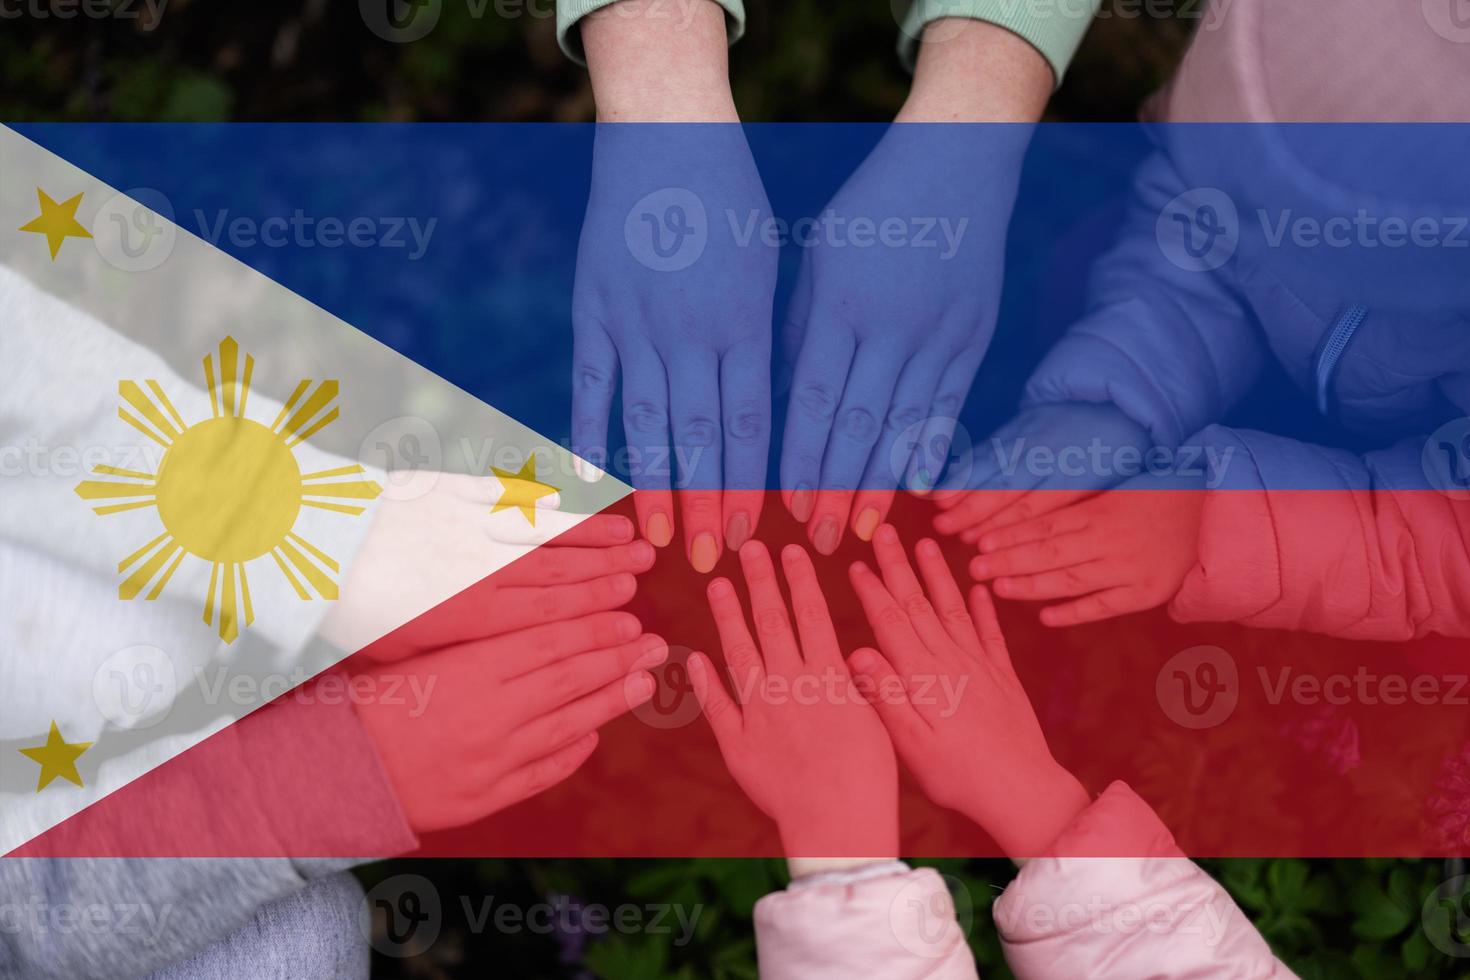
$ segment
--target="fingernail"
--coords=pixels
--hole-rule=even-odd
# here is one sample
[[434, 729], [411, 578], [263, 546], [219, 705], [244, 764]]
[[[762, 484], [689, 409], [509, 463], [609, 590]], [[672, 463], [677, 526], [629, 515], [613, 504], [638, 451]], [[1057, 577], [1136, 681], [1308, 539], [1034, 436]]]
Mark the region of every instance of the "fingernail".
[[807, 484], [798, 484], [792, 495], [791, 504], [791, 511], [796, 520], [805, 523], [811, 516], [814, 505], [812, 489]]
[[710, 572], [716, 565], [719, 555], [719, 546], [713, 534], [706, 532], [701, 532], [695, 539], [691, 548], [690, 560], [695, 570], [702, 574]]
[[643, 670], [659, 666], [667, 659], [668, 651], [667, 645], [658, 637], [652, 637], [649, 642], [645, 644], [645, 651], [633, 665], [632, 670]]
[[872, 672], [875, 662], [872, 652], [866, 649], [861, 649], [853, 654], [851, 658], [851, 664], [857, 670], [864, 673], [868, 673]]
[[988, 562], [981, 558], [971, 560], [970, 567], [971, 576], [977, 579], [987, 578], [990, 573], [990, 566]]
[[854, 533], [862, 540], [866, 542], [871, 540], [880, 522], [880, 513], [875, 509], [870, 507], [864, 509], [854, 523]]
[[898, 544], [898, 537], [896, 529], [890, 524], [884, 524], [876, 530], [875, 537], [883, 543], [890, 544]]
[[731, 516], [728, 522], [726, 532], [726, 542], [728, 547], [737, 551], [750, 538], [750, 516], [744, 512], [737, 512]]
[[933, 525], [936, 531], [942, 534], [951, 534], [955, 531], [956, 521], [947, 513], [941, 513], [934, 518]]
[[618, 640], [623, 641], [633, 640], [642, 630], [642, 624], [633, 616], [628, 615], [620, 619], [616, 628], [616, 636]]
[[573, 463], [574, 472], [583, 482], [595, 483], [601, 480], [605, 475], [605, 471], [579, 456], [573, 456]]
[[652, 696], [656, 683], [652, 675], [645, 672], [629, 676], [625, 690], [629, 703], [635, 707], [645, 702]]
[[655, 513], [648, 519], [645, 534], [650, 543], [659, 548], [665, 547], [671, 542], [673, 535], [672, 525], [667, 515], [660, 511]]
[[818, 525], [813, 535], [812, 542], [818, 552], [824, 555], [831, 555], [836, 551], [840, 540], [840, 529], [835, 519], [826, 516]]
[[715, 598], [723, 598], [729, 596], [732, 591], [732, 587], [727, 579], [720, 577], [711, 582], [707, 588], [708, 595]]
[[623, 541], [629, 541], [633, 539], [635, 535], [635, 528], [633, 522], [625, 518], [618, 518], [616, 522], [616, 527], [615, 534], [618, 540]]
[[655, 558], [655, 550], [649, 542], [640, 540], [631, 545], [631, 557], [638, 566], [642, 567], [651, 565]]

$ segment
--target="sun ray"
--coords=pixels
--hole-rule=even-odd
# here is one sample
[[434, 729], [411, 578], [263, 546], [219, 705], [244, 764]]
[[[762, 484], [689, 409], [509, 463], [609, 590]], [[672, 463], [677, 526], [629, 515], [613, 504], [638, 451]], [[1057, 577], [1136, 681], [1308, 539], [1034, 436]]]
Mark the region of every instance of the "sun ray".
[[276, 431], [311, 384], [310, 379], [303, 379], [298, 384], [269, 427], [272, 432]]
[[338, 587], [328, 574], [314, 564], [310, 560], [287, 541], [282, 541], [278, 548], [290, 563], [316, 591], [324, 599], [333, 600], [338, 597]]
[[240, 591], [244, 612], [244, 623], [248, 628], [254, 621], [253, 605], [251, 601], [245, 563], [238, 564], [240, 579]]
[[339, 388], [338, 382], [334, 379], [329, 379], [319, 383], [315, 390], [310, 394], [300, 408], [289, 418], [281, 432], [288, 440], [337, 397]]
[[206, 355], [203, 360], [203, 366], [205, 374], [206, 382], [210, 397], [212, 416], [216, 418], [221, 417], [217, 386], [215, 380], [212, 355]]
[[254, 358], [248, 354], [245, 357], [245, 365], [241, 387], [238, 411], [238, 415], [242, 418], [246, 417], [245, 410], [254, 368]]
[[134, 599], [181, 546], [176, 541], [168, 540], [135, 571], [119, 585], [119, 599]]
[[278, 549], [274, 549], [271, 554], [285, 577], [301, 599], [310, 600], [310, 595], [291, 571]]
[[220, 567], [220, 563], [212, 563], [210, 579], [204, 607], [203, 620], [206, 625], [213, 625], [214, 617], [215, 600], [217, 589]]
[[170, 537], [169, 532], [165, 531], [137, 551], [127, 557], [120, 562], [117, 569], [120, 574], [160, 544]]
[[99, 474], [120, 476], [151, 481], [156, 480], [156, 474], [147, 472], [114, 467], [102, 463], [93, 467], [93, 472]]
[[180, 547], [171, 563], [166, 568], [156, 584], [146, 597], [149, 602], [158, 598], [187, 553]]
[[301, 480], [306, 481], [318, 480], [331, 477], [364, 473], [362, 465], [349, 465], [332, 469], [303, 474]]
[[136, 502], [95, 507], [94, 512], [103, 516], [128, 511], [156, 506], [156, 499], [149, 498]]
[[126, 483], [117, 481], [91, 480], [84, 480], [75, 487], [76, 494], [86, 500], [147, 496], [155, 494], [157, 487], [156, 483]]
[[339, 410], [335, 406], [327, 413], [309, 427], [301, 431], [293, 438], [288, 440], [286, 444], [290, 449], [303, 442], [318, 431], [324, 428], [339, 417]]
[[236, 374], [238, 366], [238, 346], [232, 337], [227, 336], [219, 345], [221, 392], [222, 409], [225, 416], [235, 417]]
[[288, 538], [298, 544], [320, 563], [335, 573], [340, 571], [339, 564], [327, 554], [293, 531], [288, 534]]
[[223, 567], [218, 636], [227, 644], [232, 643], [239, 635], [236, 599], [235, 565], [226, 563]]
[[149, 438], [167, 449], [173, 440], [159, 436], [152, 431], [140, 420], [126, 411], [120, 406], [118, 410], [118, 416]]
[[121, 381], [119, 385], [119, 394], [171, 442], [182, 434], [183, 427], [176, 427], [171, 420], [167, 418], [162, 410], [154, 403], [137, 383], [132, 381]]
[[177, 426], [181, 431], [187, 429], [188, 426], [156, 380], [149, 379], [146, 383], [153, 395], [169, 414]]

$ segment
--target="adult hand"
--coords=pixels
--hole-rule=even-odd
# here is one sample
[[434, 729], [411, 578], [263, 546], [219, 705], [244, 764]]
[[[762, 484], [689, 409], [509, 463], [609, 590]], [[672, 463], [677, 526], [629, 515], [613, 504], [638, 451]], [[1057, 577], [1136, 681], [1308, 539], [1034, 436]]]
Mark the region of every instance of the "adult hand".
[[992, 581], [995, 592], [1002, 597], [1030, 601], [1070, 600], [1042, 608], [1041, 623], [1058, 627], [1098, 621], [1164, 605], [1175, 596], [1198, 559], [1198, 540], [1205, 494], [1204, 478], [1144, 475], [1107, 492], [1054, 513], [985, 533], [979, 540], [981, 555], [972, 560], [969, 572], [979, 581]]
[[380, 691], [390, 683], [419, 696], [365, 701], [357, 709], [411, 826], [422, 833], [477, 821], [567, 779], [590, 755], [597, 744], [597, 728], [650, 699], [656, 683], [647, 671], [666, 660], [668, 647], [658, 636], [643, 634], [637, 619], [629, 614], [604, 612], [567, 623], [539, 627], [424, 654], [367, 671]]
[[809, 556], [800, 546], [789, 545], [781, 553], [796, 625], [794, 633], [767, 548], [759, 542], [746, 543], [740, 553], [758, 639], [752, 637], [732, 583], [721, 577], [708, 586], [708, 598], [739, 701], [727, 694], [708, 657], [698, 652], [689, 658], [690, 678], [731, 774], [756, 805], [777, 823], [787, 855], [793, 857], [828, 857], [836, 855], [895, 857], [898, 845], [897, 774], [893, 751], [879, 718], [854, 685], [844, 662], [828, 609]]
[[605, 469], [610, 415], [617, 382], [622, 384], [622, 419], [639, 523], [646, 538], [661, 548], [674, 539], [674, 489], [678, 488], [686, 552], [695, 569], [706, 573], [717, 563], [725, 543], [737, 548], [754, 533], [761, 512], [770, 426], [770, 329], [778, 256], [769, 234], [770, 205], [731, 101], [725, 71], [724, 13], [716, 3], [698, 3], [689, 29], [676, 31], [670, 22], [635, 16], [642, 5], [625, 0], [588, 19], [583, 29], [600, 119], [618, 121], [597, 127], [590, 195], [580, 243], [573, 297], [574, 338], [572, 448], [578, 455]]
[[1034, 711], [1013, 667], [989, 597], [982, 586], [971, 590], [968, 606], [935, 541], [924, 539], [915, 550], [924, 585], [916, 578], [892, 525], [882, 525], [875, 534], [874, 546], [881, 579], [860, 561], [851, 567], [850, 576], [882, 651], [858, 649], [849, 660], [853, 673], [877, 693], [873, 701], [901, 758], [930, 798], [975, 820], [1015, 859], [1039, 856], [1089, 802], [1085, 789], [1053, 759]]
[[1152, 441], [1146, 429], [1126, 416], [1115, 405], [1066, 402], [1029, 406], [957, 461], [951, 471], [952, 480], [933, 496], [942, 511], [933, 521], [937, 532], [957, 535], [967, 543], [975, 543], [985, 532], [1019, 523], [1071, 504], [1141, 473]]
[[781, 463], [782, 496], [795, 518], [806, 523], [812, 545], [824, 555], [836, 551], [848, 523], [866, 541], [886, 515], [899, 482], [920, 493], [935, 486], [957, 418], [994, 331], [1003, 275], [1005, 235], [1027, 132], [1019, 127], [977, 127], [899, 123], [892, 128], [812, 224], [792, 226], [805, 253], [785, 327], [782, 350], [792, 377]]
[[[534, 528], [512, 514], [492, 515], [494, 482], [481, 478], [440, 473], [429, 493], [411, 500], [380, 500], [358, 557], [348, 566], [341, 593], [319, 629], [323, 637], [347, 652], [359, 650], [376, 659], [395, 658], [472, 639], [581, 618], [625, 605], [636, 594], [636, 575], [651, 569], [655, 556], [649, 543], [635, 540], [632, 522], [615, 514], [583, 517], [541, 507]], [[419, 615], [493, 574], [480, 588], [493, 590], [494, 614], [465, 617]], [[372, 643], [392, 631], [392, 643]]]

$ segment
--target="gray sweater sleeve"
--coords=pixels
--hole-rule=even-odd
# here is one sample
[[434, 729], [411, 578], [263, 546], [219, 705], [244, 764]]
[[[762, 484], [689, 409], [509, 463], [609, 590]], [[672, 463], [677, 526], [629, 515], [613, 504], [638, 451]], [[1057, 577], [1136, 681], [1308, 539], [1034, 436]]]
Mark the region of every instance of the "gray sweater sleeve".
[[[306, 944], [341, 917], [341, 890], [352, 882], [324, 880], [362, 860], [405, 853], [417, 846], [375, 753], [350, 705], [286, 702], [260, 710], [215, 737], [231, 738], [230, 755], [218, 757], [239, 784], [251, 787], [251, 801], [226, 794], [196, 804], [195, 818], [218, 820], [222, 836], [214, 843], [197, 827], [169, 834], [170, 822], [179, 820], [184, 796], [207, 791], [188, 775], [172, 786], [165, 771], [153, 773], [154, 785], [124, 820], [89, 817], [86, 813], [22, 850], [29, 856], [0, 858], [0, 980], [144, 976], [191, 957], [239, 959], [252, 945], [260, 958], [270, 956], [284, 929]], [[288, 857], [127, 857], [131, 854], [240, 854], [239, 842], [261, 836], [230, 837], [230, 819], [267, 823]], [[362, 958], [362, 938], [316, 953], [329, 957]], [[297, 857], [299, 841], [310, 841], [308, 854], [361, 855], [357, 857]], [[316, 746], [315, 752], [283, 752], [286, 740]], [[104, 858], [48, 855], [111, 855]]]

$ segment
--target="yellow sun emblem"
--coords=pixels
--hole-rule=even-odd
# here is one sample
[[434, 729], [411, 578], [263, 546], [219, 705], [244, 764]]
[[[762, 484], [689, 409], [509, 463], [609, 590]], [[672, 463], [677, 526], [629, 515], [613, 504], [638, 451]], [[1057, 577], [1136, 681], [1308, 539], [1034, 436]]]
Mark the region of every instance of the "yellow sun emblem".
[[357, 464], [302, 475], [293, 450], [338, 417], [336, 380], [322, 380], [311, 392], [312, 380], [301, 380], [270, 427], [244, 416], [255, 359], [246, 354], [241, 373], [239, 346], [231, 336], [220, 342], [217, 375], [213, 354], [202, 359], [213, 417], [187, 425], [156, 381], [147, 380], [148, 394], [134, 381], [119, 382], [119, 417], [165, 448], [157, 474], [98, 465], [92, 473], [122, 479], [81, 481], [74, 490], [84, 500], [121, 499], [125, 501], [93, 507], [100, 516], [155, 506], [165, 531], [119, 563], [119, 599], [135, 599], [152, 583], [145, 599], [157, 599], [187, 553], [213, 563], [203, 617], [212, 626], [218, 614], [218, 635], [228, 644], [238, 638], [241, 621], [248, 627], [254, 620], [245, 564], [269, 554], [302, 601], [313, 598], [302, 579], [323, 599], [336, 600], [338, 563], [294, 531], [302, 506], [359, 515], [366, 507], [314, 497], [370, 501], [383, 491], [375, 481], [338, 479], [364, 473]]

